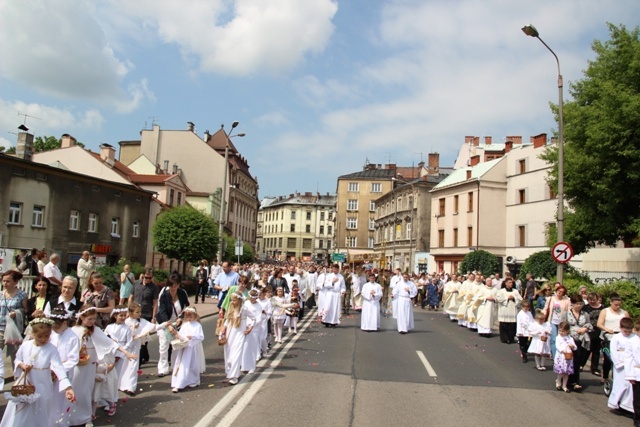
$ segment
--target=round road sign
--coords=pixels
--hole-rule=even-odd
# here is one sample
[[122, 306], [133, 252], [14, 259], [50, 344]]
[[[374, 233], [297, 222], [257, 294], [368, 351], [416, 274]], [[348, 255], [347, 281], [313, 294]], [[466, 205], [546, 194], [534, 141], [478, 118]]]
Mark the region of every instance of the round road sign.
[[568, 263], [572, 258], [574, 254], [573, 248], [571, 247], [569, 243], [565, 242], [558, 242], [553, 246], [552, 251], [552, 256], [555, 261], [559, 263]]

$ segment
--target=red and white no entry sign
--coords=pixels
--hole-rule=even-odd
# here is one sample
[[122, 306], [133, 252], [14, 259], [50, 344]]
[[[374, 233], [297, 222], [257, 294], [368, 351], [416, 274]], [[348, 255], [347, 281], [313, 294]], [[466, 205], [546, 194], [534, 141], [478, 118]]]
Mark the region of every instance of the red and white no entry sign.
[[553, 246], [552, 251], [552, 256], [555, 261], [559, 263], [568, 263], [572, 258], [574, 254], [574, 251], [570, 244], [566, 242], [558, 242]]

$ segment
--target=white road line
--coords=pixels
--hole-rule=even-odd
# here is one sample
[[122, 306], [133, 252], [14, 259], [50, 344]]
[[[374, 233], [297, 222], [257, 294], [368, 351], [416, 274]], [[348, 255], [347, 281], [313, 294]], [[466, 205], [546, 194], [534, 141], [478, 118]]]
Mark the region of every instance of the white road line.
[[[289, 350], [317, 316], [312, 312], [308, 314], [308, 319], [298, 328], [298, 332], [279, 352], [277, 357], [271, 363], [269, 358], [265, 358], [258, 363], [257, 368], [262, 368], [268, 363], [271, 365], [267, 368], [256, 377], [255, 374], [251, 375], [245, 375], [233, 389], [222, 398], [194, 427], [208, 427], [225, 410], [227, 406], [233, 402], [233, 406], [225, 416], [220, 421], [216, 426], [231, 426], [242, 411], [246, 407], [268, 378], [279, 365]], [[256, 378], [252, 383], [247, 382], [252, 378]], [[242, 394], [246, 387], [249, 387], [246, 393]]]
[[437, 377], [437, 375], [422, 351], [416, 351], [417, 354], [420, 359], [425, 367], [430, 377]]

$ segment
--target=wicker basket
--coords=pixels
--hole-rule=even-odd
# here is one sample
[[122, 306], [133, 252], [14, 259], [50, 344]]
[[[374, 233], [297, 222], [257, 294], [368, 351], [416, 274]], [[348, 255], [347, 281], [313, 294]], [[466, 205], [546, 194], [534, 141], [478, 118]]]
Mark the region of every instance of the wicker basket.
[[220, 336], [217, 341], [219, 346], [224, 346], [227, 342], [227, 337], [225, 336]]
[[90, 360], [90, 356], [87, 351], [86, 349], [86, 345], [83, 344], [80, 349], [79, 356], [78, 366], [84, 366], [88, 364]]
[[544, 335], [540, 337], [540, 339], [542, 342], [546, 342], [548, 339], [549, 338], [545, 335]]
[[573, 353], [571, 352], [567, 352], [569, 353], [563, 353], [564, 355], [565, 360], [572, 360], [573, 358]]
[[25, 372], [23, 372], [19, 379], [15, 383], [11, 388], [11, 395], [15, 397], [23, 395], [31, 395], [35, 393], [36, 389], [35, 385], [30, 384], [28, 380]]
[[189, 344], [189, 340], [173, 339], [170, 344], [173, 350], [176, 351], [186, 348]]

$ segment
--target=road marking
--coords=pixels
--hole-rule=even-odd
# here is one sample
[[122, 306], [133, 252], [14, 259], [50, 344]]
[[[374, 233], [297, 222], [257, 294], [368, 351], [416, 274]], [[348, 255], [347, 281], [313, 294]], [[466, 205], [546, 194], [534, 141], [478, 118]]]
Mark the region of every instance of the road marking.
[[437, 375], [429, 362], [422, 351], [416, 351], [417, 354], [420, 359], [425, 367], [430, 377], [437, 377]]
[[[313, 311], [309, 313], [308, 318], [298, 329], [298, 333], [277, 353], [277, 357], [272, 361], [268, 358], [264, 358], [258, 363], [257, 368], [262, 368], [269, 363], [269, 367], [259, 374], [256, 378], [256, 374], [248, 375], [244, 375], [237, 385], [218, 402], [194, 427], [207, 427], [212, 424], [215, 419], [219, 417], [229, 404], [233, 403], [232, 407], [229, 411], [220, 421], [216, 426], [231, 426], [242, 411], [249, 403], [262, 386], [279, 365], [289, 350], [316, 317]], [[246, 387], [248, 387], [247, 393], [242, 394]], [[247, 382], [254, 378], [255, 380], [251, 382]]]

